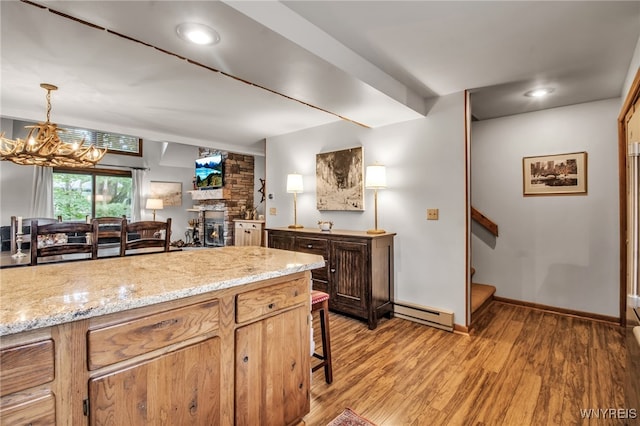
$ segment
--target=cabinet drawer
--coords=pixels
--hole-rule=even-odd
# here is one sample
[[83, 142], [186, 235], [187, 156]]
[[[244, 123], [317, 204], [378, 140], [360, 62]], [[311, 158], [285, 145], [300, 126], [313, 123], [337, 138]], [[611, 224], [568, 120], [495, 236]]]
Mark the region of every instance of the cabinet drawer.
[[261, 229], [261, 227], [259, 224], [253, 223], [246, 223], [236, 222], [235, 225], [235, 229], [249, 229], [247, 230], [256, 229]]
[[313, 279], [328, 281], [328, 240], [319, 238], [297, 237], [295, 245], [295, 251], [298, 251], [306, 253], [315, 254], [323, 256], [325, 263], [324, 267], [312, 270]]
[[201, 335], [218, 330], [219, 326], [219, 304], [217, 300], [213, 300], [136, 319], [100, 329], [89, 331], [88, 336], [88, 365], [91, 370], [108, 365]]
[[47, 393], [41, 397], [24, 401], [4, 408], [0, 412], [0, 425], [24, 425], [43, 426], [54, 425], [56, 421], [55, 412], [55, 399], [52, 393]]
[[236, 319], [237, 323], [241, 323], [253, 320], [268, 314], [299, 304], [309, 301], [309, 282], [305, 279], [298, 279], [293, 281], [277, 285], [242, 293], [236, 296]]
[[54, 341], [49, 339], [44, 341], [3, 349], [0, 353], [0, 396], [7, 395], [17, 391], [28, 389], [32, 387], [50, 382], [54, 379]]
[[325, 239], [302, 237], [297, 237], [295, 244], [295, 251], [298, 251], [306, 253], [322, 255], [326, 260], [328, 253], [328, 241]]

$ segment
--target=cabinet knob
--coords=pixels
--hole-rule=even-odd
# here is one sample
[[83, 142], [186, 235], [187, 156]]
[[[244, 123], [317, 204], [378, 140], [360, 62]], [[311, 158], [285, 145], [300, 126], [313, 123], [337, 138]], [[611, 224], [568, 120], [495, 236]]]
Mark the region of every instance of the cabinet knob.
[[246, 363], [247, 363], [249, 359], [248, 356], [244, 356], [243, 358], [243, 362]]
[[308, 244], [307, 247], [308, 248], [310, 249], [314, 247], [313, 246], [312, 244]]
[[273, 309], [274, 307], [274, 303], [270, 303], [268, 306], [269, 309]]
[[336, 269], [335, 268], [331, 268], [330, 271], [330, 272], [335, 273], [336, 271]]

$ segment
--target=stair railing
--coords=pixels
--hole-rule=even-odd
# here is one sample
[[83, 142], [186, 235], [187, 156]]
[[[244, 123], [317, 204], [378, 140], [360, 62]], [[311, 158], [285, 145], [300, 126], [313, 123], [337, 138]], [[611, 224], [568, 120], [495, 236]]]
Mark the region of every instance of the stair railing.
[[488, 218], [483, 214], [473, 207], [471, 207], [471, 218], [481, 225], [486, 229], [493, 235], [497, 237], [498, 235], [498, 225]]

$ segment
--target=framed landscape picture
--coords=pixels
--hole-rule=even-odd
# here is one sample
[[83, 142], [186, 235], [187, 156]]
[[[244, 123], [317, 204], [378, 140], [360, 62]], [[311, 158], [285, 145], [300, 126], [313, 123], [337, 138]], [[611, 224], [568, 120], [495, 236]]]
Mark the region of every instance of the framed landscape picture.
[[527, 157], [523, 158], [523, 196], [529, 196], [552, 195], [587, 195], [587, 152], [571, 153], [532, 157]]
[[331, 152], [316, 154], [316, 189], [317, 209], [327, 211], [364, 211], [364, 186], [363, 147], [358, 147]]
[[182, 182], [173, 182], [151, 181], [150, 184], [150, 198], [159, 198], [163, 200], [164, 207], [171, 206], [182, 206]]

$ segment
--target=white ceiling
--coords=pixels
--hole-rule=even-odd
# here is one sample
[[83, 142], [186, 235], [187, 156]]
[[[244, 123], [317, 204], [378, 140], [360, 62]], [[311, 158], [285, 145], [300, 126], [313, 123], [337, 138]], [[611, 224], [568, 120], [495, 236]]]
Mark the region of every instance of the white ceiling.
[[[0, 116], [43, 121], [45, 116], [45, 91], [38, 86], [43, 82], [55, 84], [61, 89], [53, 94], [51, 119], [57, 123], [131, 134], [148, 139], [183, 143], [260, 155], [264, 155], [264, 138], [347, 119], [363, 126], [376, 127], [417, 118], [429, 113], [430, 98], [471, 89], [473, 116], [482, 119], [620, 96], [640, 30], [640, 1], [567, 2], [399, 1], [299, 1], [289, 2], [261, 1], [44, 1], [37, 1], [43, 8], [19, 1], [0, 1]], [[223, 39], [216, 46], [191, 46], [175, 36], [175, 26], [186, 21], [204, 23], [216, 29]], [[522, 96], [524, 92], [541, 84], [555, 87], [554, 95], [543, 101]]]

